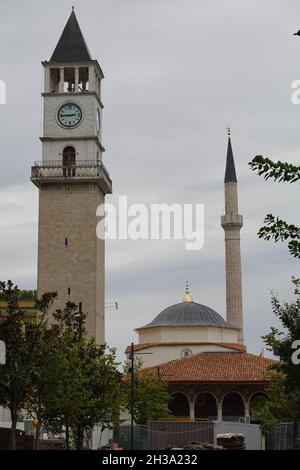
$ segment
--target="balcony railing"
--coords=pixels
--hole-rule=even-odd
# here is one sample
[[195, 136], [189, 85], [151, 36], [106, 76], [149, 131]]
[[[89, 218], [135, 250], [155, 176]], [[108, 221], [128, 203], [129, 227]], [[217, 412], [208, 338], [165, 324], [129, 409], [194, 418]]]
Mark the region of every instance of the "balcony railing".
[[81, 182], [94, 180], [99, 183], [101, 187], [105, 192], [110, 193], [112, 192], [112, 183], [109, 175], [103, 163], [99, 161], [78, 161], [74, 164], [63, 165], [62, 161], [45, 161], [41, 162], [35, 162], [31, 169], [31, 181], [39, 187], [42, 184], [54, 182]]

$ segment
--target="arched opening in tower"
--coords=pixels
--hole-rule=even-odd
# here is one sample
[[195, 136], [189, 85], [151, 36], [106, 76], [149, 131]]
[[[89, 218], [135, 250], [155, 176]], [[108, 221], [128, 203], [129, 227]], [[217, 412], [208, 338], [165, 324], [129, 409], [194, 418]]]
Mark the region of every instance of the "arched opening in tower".
[[76, 166], [76, 152], [73, 146], [68, 146], [64, 148], [63, 155], [63, 173], [64, 177], [70, 177], [75, 176]]

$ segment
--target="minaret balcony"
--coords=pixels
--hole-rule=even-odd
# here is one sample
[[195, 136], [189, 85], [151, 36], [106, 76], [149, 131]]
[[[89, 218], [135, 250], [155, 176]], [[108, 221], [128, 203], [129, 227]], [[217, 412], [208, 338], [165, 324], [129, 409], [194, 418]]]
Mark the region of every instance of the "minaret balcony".
[[105, 194], [112, 194], [112, 182], [108, 172], [102, 162], [98, 161], [76, 161], [76, 163], [64, 165], [61, 161], [44, 161], [42, 162], [35, 162], [31, 169], [31, 181], [39, 188], [44, 185], [49, 184], [56, 184], [67, 183], [69, 184], [96, 183]]
[[243, 224], [243, 216], [238, 214], [228, 214], [221, 216], [221, 226], [225, 229], [232, 229], [239, 230], [242, 228]]

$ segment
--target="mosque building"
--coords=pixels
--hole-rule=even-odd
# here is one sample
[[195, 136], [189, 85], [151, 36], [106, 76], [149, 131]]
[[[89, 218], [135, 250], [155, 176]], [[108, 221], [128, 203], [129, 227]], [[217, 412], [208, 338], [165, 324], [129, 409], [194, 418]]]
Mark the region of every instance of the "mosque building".
[[[168, 307], [161, 312], [149, 323], [136, 329], [139, 339], [138, 344], [134, 345], [134, 355], [143, 361], [143, 367], [150, 368], [163, 380], [167, 382], [171, 395], [170, 408], [173, 415], [178, 419], [200, 420], [251, 421], [251, 407], [255, 400], [266, 396], [265, 388], [268, 382], [267, 374], [269, 366], [275, 361], [248, 353], [244, 340], [240, 238], [240, 233], [243, 223], [243, 219], [238, 210], [238, 202], [237, 179], [229, 129], [226, 167], [224, 184], [225, 188], [225, 214], [221, 218], [221, 224], [225, 233], [226, 299], [226, 320], [212, 308], [193, 301], [188, 284], [182, 302]], [[125, 354], [130, 355], [132, 347], [128, 346]]]

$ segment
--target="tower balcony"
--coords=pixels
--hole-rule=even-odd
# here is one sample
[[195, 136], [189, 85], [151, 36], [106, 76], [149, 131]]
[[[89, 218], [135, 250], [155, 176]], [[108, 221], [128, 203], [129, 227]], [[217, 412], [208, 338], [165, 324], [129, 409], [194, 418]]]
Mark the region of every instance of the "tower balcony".
[[112, 194], [112, 182], [108, 172], [102, 162], [98, 161], [76, 161], [76, 163], [64, 165], [61, 161], [43, 161], [41, 162], [35, 162], [31, 169], [31, 181], [39, 188], [44, 185], [53, 183], [57, 184], [66, 183], [70, 184], [95, 183], [100, 187], [104, 194]]

